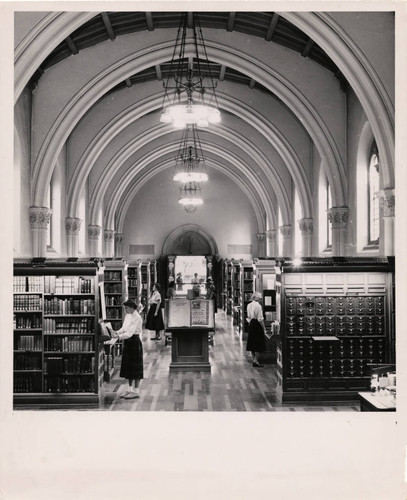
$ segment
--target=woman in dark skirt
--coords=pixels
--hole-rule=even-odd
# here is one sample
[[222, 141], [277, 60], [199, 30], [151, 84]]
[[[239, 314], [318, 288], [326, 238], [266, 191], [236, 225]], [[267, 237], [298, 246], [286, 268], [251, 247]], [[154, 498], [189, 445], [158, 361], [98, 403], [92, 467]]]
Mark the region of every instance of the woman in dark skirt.
[[140, 315], [137, 311], [137, 305], [134, 300], [129, 299], [123, 303], [126, 314], [122, 327], [111, 335], [123, 341], [123, 350], [120, 377], [128, 379], [128, 389], [119, 397], [127, 399], [139, 398], [139, 389], [140, 381], [143, 377], [143, 349], [141, 340], [142, 330], [142, 319]]
[[161, 301], [160, 286], [158, 283], [154, 283], [153, 291], [149, 300], [150, 307], [147, 316], [145, 328], [149, 330], [155, 331], [156, 335], [151, 340], [160, 340], [161, 338], [160, 332], [164, 329], [164, 325], [162, 313], [161, 308]]
[[246, 350], [251, 351], [253, 359], [252, 366], [255, 367], [260, 367], [264, 366], [259, 362], [258, 355], [266, 350], [265, 333], [264, 319], [260, 302], [262, 296], [259, 292], [255, 292], [252, 297], [252, 300], [247, 307], [247, 319], [249, 323], [247, 343]]

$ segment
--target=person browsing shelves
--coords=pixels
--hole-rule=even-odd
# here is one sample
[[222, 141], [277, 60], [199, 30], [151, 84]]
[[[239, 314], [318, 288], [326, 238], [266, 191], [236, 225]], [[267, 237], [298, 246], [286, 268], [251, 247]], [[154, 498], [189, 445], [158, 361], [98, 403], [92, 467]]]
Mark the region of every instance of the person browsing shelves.
[[252, 300], [247, 307], [247, 320], [249, 323], [246, 351], [251, 351], [253, 359], [252, 367], [260, 367], [264, 366], [259, 362], [259, 353], [266, 351], [265, 332], [264, 319], [263, 317], [262, 308], [259, 302], [261, 301], [262, 297], [261, 293], [255, 292], [252, 296]]
[[164, 325], [161, 307], [162, 297], [161, 299], [160, 287], [159, 283], [155, 283], [153, 289], [152, 293], [149, 300], [150, 307], [147, 316], [145, 328], [156, 332], [156, 336], [151, 339], [153, 340], [160, 340], [161, 338], [160, 332], [164, 329]]
[[127, 399], [139, 398], [139, 390], [140, 380], [143, 379], [143, 349], [141, 340], [142, 330], [142, 319], [137, 310], [137, 305], [134, 300], [129, 299], [122, 303], [126, 313], [122, 327], [118, 330], [112, 332], [112, 337], [123, 341], [123, 350], [121, 367], [120, 372], [120, 377], [128, 379], [128, 389], [119, 397]]

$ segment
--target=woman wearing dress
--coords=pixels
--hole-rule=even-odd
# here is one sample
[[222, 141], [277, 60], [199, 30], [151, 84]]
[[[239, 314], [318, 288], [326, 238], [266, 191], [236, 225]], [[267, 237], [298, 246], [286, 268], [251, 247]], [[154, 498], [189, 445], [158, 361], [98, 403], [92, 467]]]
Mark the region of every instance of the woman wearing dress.
[[249, 323], [247, 344], [246, 349], [247, 351], [251, 351], [253, 359], [252, 367], [263, 367], [258, 358], [260, 353], [266, 351], [265, 332], [264, 319], [263, 317], [262, 308], [259, 302], [262, 298], [261, 293], [255, 292], [252, 296], [252, 302], [249, 303], [247, 307], [247, 319]]
[[161, 338], [160, 332], [164, 329], [164, 325], [161, 308], [161, 304], [162, 300], [160, 290], [160, 285], [157, 283], [155, 283], [153, 289], [149, 302], [150, 307], [147, 316], [145, 328], [156, 332], [156, 336], [151, 339], [153, 340], [160, 340]]
[[142, 331], [142, 319], [137, 310], [137, 305], [134, 300], [129, 299], [123, 303], [126, 315], [122, 327], [118, 330], [112, 332], [112, 337], [118, 338], [118, 340], [123, 340], [123, 350], [120, 377], [128, 379], [128, 389], [119, 397], [127, 399], [139, 398], [139, 387], [140, 381], [143, 377], [143, 351], [141, 339]]

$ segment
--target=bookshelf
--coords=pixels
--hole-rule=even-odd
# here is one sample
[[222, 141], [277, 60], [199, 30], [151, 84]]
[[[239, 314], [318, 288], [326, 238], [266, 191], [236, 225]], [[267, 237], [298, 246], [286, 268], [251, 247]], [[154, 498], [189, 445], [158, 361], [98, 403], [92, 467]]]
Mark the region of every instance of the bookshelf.
[[251, 302], [251, 298], [255, 289], [255, 282], [254, 267], [252, 262], [244, 261], [241, 264], [241, 291], [240, 298], [241, 310], [240, 335], [243, 340], [247, 339], [248, 328], [247, 315], [247, 305]]
[[[127, 264], [123, 261], [113, 261], [104, 261], [104, 273], [103, 277], [105, 306], [106, 310], [106, 320], [110, 322], [114, 330], [120, 329], [123, 322], [123, 309], [122, 302], [127, 299], [128, 291], [126, 285], [128, 280], [127, 271]], [[104, 368], [104, 378], [106, 381], [110, 380], [114, 373], [115, 369], [115, 358], [121, 356], [123, 347], [122, 342], [116, 342], [113, 346], [105, 345]]]
[[240, 330], [242, 318], [241, 299], [242, 292], [241, 291], [241, 284], [242, 266], [240, 262], [232, 261], [231, 284], [232, 282], [232, 296], [233, 318], [233, 323], [236, 333], [240, 338], [241, 334], [241, 330]]
[[99, 277], [97, 265], [93, 262], [83, 261], [72, 263], [64, 261], [46, 261], [40, 266], [33, 265], [30, 261], [14, 261], [13, 292], [14, 336], [14, 382], [14, 407], [31, 405], [59, 407], [77, 403], [97, 407], [102, 396], [102, 379], [100, 367], [102, 360], [98, 340], [98, 333], [96, 329], [98, 305], [97, 285]]
[[370, 390], [370, 368], [377, 364], [395, 362], [391, 347], [394, 325], [391, 318], [393, 273], [391, 264], [385, 259], [358, 260], [349, 258], [335, 264], [329, 259], [303, 264], [301, 272], [287, 264], [282, 275], [282, 333], [279, 345], [278, 378], [278, 389], [284, 401], [329, 400], [351, 400], [357, 398], [357, 392]]

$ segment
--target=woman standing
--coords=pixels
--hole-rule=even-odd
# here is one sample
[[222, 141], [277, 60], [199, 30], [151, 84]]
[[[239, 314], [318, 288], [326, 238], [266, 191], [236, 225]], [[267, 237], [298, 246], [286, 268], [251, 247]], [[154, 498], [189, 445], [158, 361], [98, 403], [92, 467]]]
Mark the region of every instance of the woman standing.
[[216, 290], [212, 277], [209, 276], [207, 280], [207, 284], [206, 286], [207, 290], [206, 297], [207, 300], [213, 300], [214, 302], [214, 311], [216, 314], [217, 310], [217, 303]]
[[164, 324], [161, 309], [161, 304], [162, 300], [160, 290], [160, 285], [157, 283], [155, 283], [153, 289], [149, 302], [150, 307], [147, 316], [145, 328], [156, 332], [156, 336], [151, 339], [153, 340], [160, 340], [161, 338], [160, 331], [164, 329]]
[[140, 338], [142, 334], [142, 319], [140, 315], [137, 311], [137, 305], [134, 300], [129, 299], [123, 303], [126, 315], [122, 327], [118, 331], [113, 331], [112, 336], [124, 341], [121, 367], [120, 372], [120, 377], [128, 379], [128, 390], [121, 394], [120, 398], [130, 399], [139, 398], [139, 387], [140, 381], [143, 377], [143, 352], [142, 343]]
[[249, 303], [247, 307], [247, 319], [249, 323], [247, 344], [246, 349], [247, 351], [251, 351], [253, 359], [252, 367], [262, 367], [258, 359], [259, 353], [264, 352], [266, 349], [264, 320], [261, 306], [259, 302], [262, 298], [261, 293], [255, 292], [252, 296], [252, 302]]

